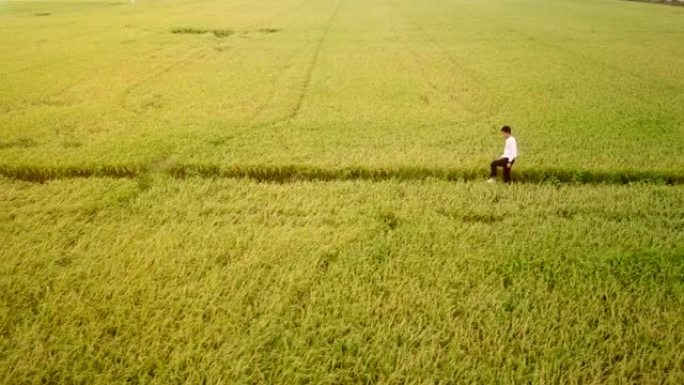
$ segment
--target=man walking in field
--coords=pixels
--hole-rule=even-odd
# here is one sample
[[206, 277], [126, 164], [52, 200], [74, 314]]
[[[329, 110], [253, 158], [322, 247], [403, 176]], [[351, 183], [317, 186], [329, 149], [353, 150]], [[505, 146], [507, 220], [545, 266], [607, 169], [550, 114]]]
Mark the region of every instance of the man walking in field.
[[491, 163], [491, 170], [490, 179], [486, 182], [491, 183], [496, 183], [497, 170], [498, 166], [503, 168], [503, 179], [505, 183], [510, 183], [510, 175], [511, 169], [517, 157], [517, 144], [515, 139], [512, 135], [510, 126], [502, 126], [501, 131], [502, 135], [505, 139], [505, 144], [503, 156]]

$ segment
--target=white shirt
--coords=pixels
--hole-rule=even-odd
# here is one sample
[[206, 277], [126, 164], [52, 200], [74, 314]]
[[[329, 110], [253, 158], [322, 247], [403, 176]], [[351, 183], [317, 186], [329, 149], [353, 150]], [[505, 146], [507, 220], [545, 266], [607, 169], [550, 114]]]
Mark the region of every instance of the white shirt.
[[515, 138], [512, 136], [508, 137], [505, 142], [504, 152], [502, 156], [503, 157], [508, 158], [509, 162], [514, 160], [517, 156], [517, 144]]

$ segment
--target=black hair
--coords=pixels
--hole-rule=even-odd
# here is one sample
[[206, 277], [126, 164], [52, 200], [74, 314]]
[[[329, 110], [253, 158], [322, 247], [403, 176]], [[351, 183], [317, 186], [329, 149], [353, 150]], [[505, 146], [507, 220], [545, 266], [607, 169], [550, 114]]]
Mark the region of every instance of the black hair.
[[507, 126], [503, 126], [501, 129], [501, 131], [509, 134], [511, 133], [511, 127]]

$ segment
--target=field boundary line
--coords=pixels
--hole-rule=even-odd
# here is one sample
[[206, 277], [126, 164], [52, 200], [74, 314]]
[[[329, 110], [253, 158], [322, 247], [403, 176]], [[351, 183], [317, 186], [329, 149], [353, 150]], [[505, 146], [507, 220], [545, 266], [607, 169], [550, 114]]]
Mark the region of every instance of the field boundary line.
[[[249, 179], [262, 182], [285, 183], [303, 181], [321, 182], [358, 180], [371, 181], [402, 180], [422, 180], [433, 179], [449, 181], [472, 181], [485, 180], [488, 171], [484, 168], [461, 168], [406, 166], [373, 167], [369, 166], [353, 166], [327, 167], [299, 164], [267, 165], [249, 165], [198, 163], [185, 164], [168, 162], [162, 167], [158, 167], [153, 164], [107, 165], [46, 167], [40, 166], [20, 166], [0, 165], [0, 176], [15, 180], [42, 183], [52, 180], [80, 178], [96, 178], [101, 177], [135, 179], [146, 178], [153, 175], [165, 175], [178, 179], [194, 178], [239, 179]], [[537, 168], [514, 171], [513, 178], [515, 182], [527, 184], [607, 184], [622, 185], [635, 183], [665, 185], [684, 185], [684, 171], [632, 170], [608, 170]]]

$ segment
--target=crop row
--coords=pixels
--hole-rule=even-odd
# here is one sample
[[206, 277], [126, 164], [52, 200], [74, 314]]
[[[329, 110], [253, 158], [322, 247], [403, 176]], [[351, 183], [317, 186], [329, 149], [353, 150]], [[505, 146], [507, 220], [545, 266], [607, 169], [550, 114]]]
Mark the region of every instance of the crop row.
[[[487, 176], [486, 170], [481, 168], [435, 168], [410, 166], [396, 167], [376, 167], [350, 166], [325, 168], [307, 165], [248, 165], [190, 164], [173, 164], [157, 168], [146, 164], [114, 165], [54, 167], [18, 166], [0, 166], [0, 175], [10, 178], [27, 181], [42, 182], [54, 179], [100, 177], [127, 178], [137, 178], [152, 174], [164, 174], [177, 178], [195, 177], [214, 178], [243, 178], [269, 182], [280, 182], [304, 180], [314, 181], [363, 180], [375, 181], [396, 179], [401, 180], [417, 180], [431, 178], [452, 181], [469, 181], [481, 179]], [[631, 183], [678, 184], [684, 183], [684, 172], [669, 172], [630, 170], [569, 170], [549, 168], [547, 169], [527, 169], [513, 172], [514, 181], [522, 183], [567, 183], [590, 184], [627, 184]]]

